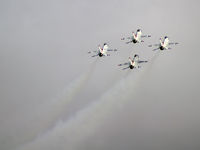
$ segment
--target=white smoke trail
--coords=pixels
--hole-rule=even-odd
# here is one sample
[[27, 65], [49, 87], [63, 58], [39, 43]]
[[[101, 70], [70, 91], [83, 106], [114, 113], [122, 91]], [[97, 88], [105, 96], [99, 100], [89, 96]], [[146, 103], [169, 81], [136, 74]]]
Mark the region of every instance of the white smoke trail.
[[132, 92], [134, 84], [134, 82], [129, 82], [130, 78], [131, 80], [131, 75], [128, 79], [120, 81], [115, 87], [102, 96], [100, 100], [96, 101], [88, 107], [85, 109], [77, 113], [77, 115], [73, 117], [69, 120], [66, 122], [60, 123], [51, 131], [44, 136], [39, 138], [35, 141], [21, 148], [23, 150], [29, 149], [30, 150], [36, 150], [41, 149], [46, 150], [46, 149], [50, 150], [55, 148], [60, 150], [65, 149], [71, 150], [75, 150], [78, 146], [82, 140], [83, 140], [94, 133], [97, 127], [103, 122], [105, 118], [111, 114], [115, 110], [123, 105], [124, 101], [128, 99], [128, 98]]
[[69, 84], [67, 86], [64, 90], [62, 95], [56, 100], [52, 101], [52, 103], [48, 105], [49, 110], [48, 115], [49, 118], [45, 118], [45, 120], [48, 120], [48, 124], [49, 123], [51, 119], [54, 123], [55, 121], [55, 119], [61, 117], [61, 116], [65, 111], [67, 108], [67, 107], [74, 98], [81, 90], [87, 83], [92, 74], [94, 70], [96, 65], [97, 59], [96, 60], [96, 61], [92, 63], [92, 64], [88, 69], [87, 71], [82, 74], [77, 78], [74, 80]]
[[[65, 103], [65, 104], [70, 102], [74, 97], [82, 88], [88, 81], [92, 74], [96, 66], [96, 65], [98, 58], [91, 64], [91, 65], [85, 73], [81, 74], [78, 78], [74, 80], [69, 84], [67, 86], [63, 92], [63, 93], [60, 100], [58, 101], [63, 102]], [[63, 106], [63, 104], [58, 104], [61, 105]], [[56, 101], [57, 103], [57, 100]]]
[[81, 75], [76, 79], [74, 80], [69, 84], [67, 86], [64, 90], [62, 96], [61, 94], [60, 98], [55, 99], [47, 104], [43, 104], [38, 110], [40, 111], [34, 112], [33, 111], [34, 116], [38, 116], [36, 117], [30, 117], [35, 119], [33, 120], [30, 119], [32, 123], [33, 124], [30, 125], [35, 127], [33, 129], [28, 129], [31, 131], [28, 131], [18, 139], [21, 140], [17, 143], [20, 143], [17, 145], [23, 144], [29, 142], [33, 140], [39, 136], [44, 134], [45, 132], [49, 130], [49, 128], [53, 127], [57, 121], [61, 118], [62, 118], [65, 113], [67, 108], [70, 103], [74, 98], [87, 83], [92, 74], [94, 70], [98, 59], [96, 59], [91, 65], [86, 72]]
[[[80, 111], [74, 116], [65, 122], [60, 122], [55, 128], [45, 135], [40, 137], [31, 143], [23, 146], [20, 150], [41, 150], [39, 149], [46, 150], [54, 150], [52, 149], [65, 150], [63, 149], [72, 150], [81, 149], [81, 144], [83, 144], [84, 140], [95, 133], [96, 129], [104, 122], [107, 117], [111, 115], [122, 107], [131, 99], [138, 84], [138, 81], [141, 77], [139, 72], [136, 76], [134, 70], [130, 75], [118, 82], [113, 88], [109, 90], [99, 99], [91, 104], [86, 108]], [[153, 59], [154, 61], [154, 56]]]
[[150, 71], [151, 69], [152, 71], [152, 67], [156, 60], [160, 54], [160, 50], [156, 52], [153, 56], [148, 63], [148, 67], [147, 67], [145, 71], [144, 69], [145, 73], [146, 73]]

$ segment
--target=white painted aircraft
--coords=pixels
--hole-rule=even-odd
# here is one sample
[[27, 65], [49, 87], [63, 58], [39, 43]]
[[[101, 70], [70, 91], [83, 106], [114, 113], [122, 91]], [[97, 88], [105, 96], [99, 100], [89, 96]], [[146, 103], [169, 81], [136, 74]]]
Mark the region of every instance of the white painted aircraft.
[[117, 65], [120, 66], [128, 65], [128, 67], [122, 69], [124, 70], [130, 68], [131, 69], [135, 68], [139, 68], [142, 67], [138, 65], [141, 63], [146, 63], [149, 61], [141, 61], [140, 62], [139, 57], [136, 53], [133, 58], [132, 60], [130, 56], [129, 58], [129, 62], [128, 62], [121, 64]]
[[[127, 37], [127, 39], [132, 40], [127, 42], [125, 43], [127, 44], [132, 43], [136, 44], [134, 43], [144, 42], [142, 39], [142, 38], [147, 37], [151, 37], [151, 35], [142, 35], [142, 33], [141, 29], [139, 29], [136, 31], [136, 35], [134, 32], [132, 32], [132, 36], [131, 37]], [[121, 40], [125, 40], [125, 38], [121, 38]]]
[[[100, 44], [98, 47], [100, 49], [97, 51], [92, 51], [98, 54], [91, 56], [94, 57], [99, 56], [100, 57], [105, 56], [109, 56], [111, 55], [106, 53], [109, 51], [114, 51], [114, 52], [118, 50], [116, 49], [109, 49], [108, 45], [106, 44], [108, 43], [104, 43], [103, 47], [101, 48]], [[87, 52], [90, 53], [91, 53], [91, 51]]]
[[159, 48], [153, 49], [153, 51], [158, 50], [167, 50], [172, 48], [168, 47], [170, 45], [176, 45], [179, 43], [175, 42], [169, 42], [169, 38], [166, 36], [165, 35], [164, 39], [160, 38], [160, 43], [159, 44], [149, 45], [149, 47], [155, 46]]

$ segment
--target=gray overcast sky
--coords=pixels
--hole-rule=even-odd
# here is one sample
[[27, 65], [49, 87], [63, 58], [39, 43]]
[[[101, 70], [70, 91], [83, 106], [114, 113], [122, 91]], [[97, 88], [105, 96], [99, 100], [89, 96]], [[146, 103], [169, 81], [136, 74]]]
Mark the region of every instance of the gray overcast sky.
[[[142, 0], [138, 1], [132, 0], [121, 1], [117, 0], [106, 1], [88, 0], [17, 0], [0, 0], [0, 7], [0, 111], [0, 149], [5, 150], [107, 150], [161, 150], [171, 150], [184, 149], [199, 150], [200, 128], [200, 95], [199, 42], [200, 13], [199, 8], [200, 2], [196, 0]], [[127, 61], [128, 57], [136, 53], [139, 54], [141, 59], [149, 60], [148, 64], [143, 65], [141, 69], [121, 71], [117, 64]], [[157, 43], [160, 37], [168, 35], [171, 41], [180, 42], [178, 46], [172, 46], [172, 51], [154, 52], [147, 45]], [[99, 58], [92, 58], [86, 52], [97, 49], [98, 44], [102, 44], [107, 41], [110, 47], [119, 49], [118, 53], [111, 53], [111, 57]], [[127, 45], [119, 39], [129, 35], [138, 28], [142, 29], [144, 34], [151, 34], [152, 38], [144, 39], [144, 43]]]

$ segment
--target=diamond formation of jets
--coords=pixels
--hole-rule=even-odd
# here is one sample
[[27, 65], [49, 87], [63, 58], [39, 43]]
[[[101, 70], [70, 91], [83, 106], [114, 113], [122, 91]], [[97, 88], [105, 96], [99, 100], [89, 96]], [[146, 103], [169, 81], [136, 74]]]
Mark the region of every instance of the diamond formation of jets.
[[98, 48], [100, 48], [96, 51], [97, 50], [93, 51], [90, 51], [88, 52], [89, 54], [93, 52], [96, 53], [98, 53], [92, 56], [92, 57], [96, 57], [97, 56], [101, 57], [104, 56], [109, 56], [111, 55], [106, 53], [109, 51], [117, 52], [116, 51], [118, 50], [116, 49], [109, 49], [108, 45], [106, 44], [108, 43], [104, 43], [103, 47], [102, 48], [99, 44]]
[[[125, 43], [127, 44], [132, 43], [136, 44], [135, 43], [145, 42], [141, 39], [147, 37], [151, 37], [151, 35], [142, 35], [142, 33], [141, 29], [139, 29], [136, 31], [136, 35], [133, 31], [132, 34], [132, 36], [131, 37], [127, 37], [128, 40], [132, 40], [127, 42]], [[125, 40], [127, 38], [121, 38], [121, 40]]]
[[176, 45], [180, 43], [174, 42], [169, 42], [169, 38], [166, 36], [165, 35], [164, 39], [160, 38], [160, 43], [159, 44], [149, 45], [149, 47], [150, 47], [154, 46], [158, 48], [153, 49], [153, 51], [158, 50], [167, 50], [172, 48], [168, 47], [170, 45]]
[[[120, 66], [127, 66], [124, 68], [121, 69], [123, 70], [128, 69], [141, 68], [140, 64], [142, 63], [146, 63], [149, 61], [144, 61], [139, 60], [139, 55], [135, 54], [133, 58], [129, 57], [128, 62], [117, 65]], [[161, 37], [159, 44], [150, 45], [147, 47], [157, 47], [152, 51], [158, 50], [162, 50], [160, 51], [167, 50], [171, 49], [170, 45], [176, 45], [180, 43], [174, 42], [169, 42], [169, 38], [166, 36], [162, 39]], [[132, 43], [136, 44], [135, 43], [145, 42], [141, 39], [144, 38], [148, 38], [152, 36], [150, 35], [143, 35], [141, 29], [139, 29], [136, 31], [136, 35], [133, 31], [131, 37], [123, 38], [120, 40], [126, 40], [126, 39], [131, 40], [125, 43], [127, 44]], [[108, 44], [106, 43], [104, 43], [102, 47], [99, 44], [98, 49], [99, 50], [91, 51], [87, 52], [90, 54], [93, 53], [97, 53], [94, 55], [91, 56], [93, 57], [97, 57], [110, 56], [110, 54], [106, 53], [110, 51], [116, 52], [118, 50], [116, 49], [109, 49]]]
[[139, 55], [135, 54], [133, 58], [133, 60], [130, 56], [129, 58], [129, 62], [128, 62], [121, 64], [117, 65], [120, 66], [128, 66], [122, 69], [123, 70], [130, 68], [131, 69], [135, 68], [139, 68], [142, 67], [138, 65], [142, 63], [146, 63], [149, 61], [143, 61], [139, 60]]

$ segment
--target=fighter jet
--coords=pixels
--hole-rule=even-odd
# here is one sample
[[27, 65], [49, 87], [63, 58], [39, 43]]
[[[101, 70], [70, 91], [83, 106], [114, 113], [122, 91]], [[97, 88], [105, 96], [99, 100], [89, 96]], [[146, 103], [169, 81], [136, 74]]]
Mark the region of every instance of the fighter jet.
[[117, 65], [120, 66], [127, 66], [127, 65], [129, 66], [122, 69], [123, 70], [130, 68], [131, 69], [135, 68], [139, 68], [142, 67], [138, 65], [141, 63], [146, 63], [149, 61], [140, 61], [139, 59], [139, 55], [135, 54], [132, 60], [130, 56], [129, 58], [129, 62], [128, 62], [121, 64]]
[[153, 51], [158, 50], [167, 50], [172, 48], [168, 47], [170, 45], [176, 45], [180, 43], [174, 42], [169, 42], [169, 38], [166, 36], [165, 35], [164, 39], [160, 38], [160, 43], [159, 44], [149, 45], [149, 47], [155, 46], [159, 48], [153, 49]]
[[[147, 37], [151, 37], [151, 35], [142, 35], [142, 33], [141, 29], [139, 29], [136, 31], [136, 35], [133, 31], [132, 34], [132, 36], [130, 37], [126, 37], [128, 38], [126, 39], [132, 40], [127, 42], [125, 43], [127, 44], [132, 43], [136, 44], [134, 43], [144, 42], [142, 39], [142, 38]], [[127, 38], [120, 38], [122, 39], [120, 40], [124, 40]]]
[[108, 43], [104, 43], [103, 47], [99, 46], [101, 45], [98, 46], [99, 50], [95, 51], [90, 52], [92, 51], [87, 52], [89, 53], [89, 54], [93, 52], [97, 53], [98, 54], [91, 56], [94, 57], [99, 56], [100, 57], [105, 56], [109, 56], [111, 55], [106, 53], [109, 51], [114, 51], [115, 52], [118, 50], [116, 49], [109, 49], [108, 45], [106, 44]]

